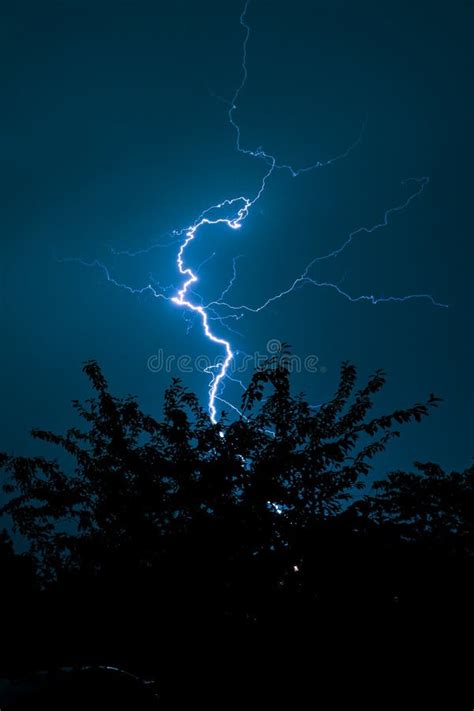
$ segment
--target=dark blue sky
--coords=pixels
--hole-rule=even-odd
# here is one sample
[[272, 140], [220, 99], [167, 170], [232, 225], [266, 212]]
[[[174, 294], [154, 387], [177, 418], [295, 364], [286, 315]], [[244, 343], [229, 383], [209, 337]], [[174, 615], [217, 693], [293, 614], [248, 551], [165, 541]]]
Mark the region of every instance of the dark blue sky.
[[[232, 336], [233, 345], [248, 352], [263, 351], [269, 338], [286, 340], [298, 355], [316, 354], [324, 372], [295, 375], [295, 387], [306, 390], [311, 401], [321, 402], [334, 392], [341, 360], [355, 361], [363, 378], [377, 368], [385, 368], [390, 379], [379, 404], [381, 409], [409, 405], [434, 391], [446, 401], [426, 422], [408, 429], [380, 461], [378, 470], [433, 458], [449, 468], [468, 465], [471, 455], [472, 388], [473, 134], [471, 26], [472, 3], [457, 0], [444, 7], [439, 3], [279, 1], [254, 0], [249, 10], [248, 81], [240, 97], [238, 117], [245, 147], [261, 146], [284, 162], [305, 165], [337, 155], [353, 142], [367, 113], [368, 121], [362, 142], [346, 159], [294, 179], [284, 173], [276, 173], [241, 230], [208, 230], [188, 256], [194, 265], [215, 251], [202, 272], [202, 295], [208, 300], [218, 295], [232, 273], [232, 256], [243, 255], [230, 301], [255, 305], [288, 286], [312, 258], [337, 247], [352, 230], [380, 222], [386, 209], [404, 202], [413, 186], [401, 184], [404, 178], [430, 176], [426, 191], [382, 231], [362, 236], [341, 257], [314, 270], [315, 278], [336, 281], [353, 295], [429, 293], [450, 308], [436, 308], [427, 301], [382, 304], [350, 303], [332, 290], [307, 287], [236, 325], [242, 336]], [[103, 260], [118, 279], [137, 287], [147, 283], [149, 273], [162, 284], [177, 283], [174, 247], [159, 247], [139, 258], [115, 257], [110, 248], [136, 250], [166, 240], [166, 232], [189, 225], [203, 209], [227, 197], [255, 193], [264, 165], [238, 154], [224, 103], [215, 96], [229, 98], [240, 81], [242, 30], [239, 24], [241, 2], [47, 0], [4, 5], [0, 33], [1, 60], [4, 71], [1, 122], [2, 187], [1, 308], [3, 342], [1, 367], [2, 421], [0, 446], [18, 454], [35, 452], [27, 437], [32, 426], [62, 430], [71, 424], [70, 400], [90, 393], [80, 369], [84, 359], [98, 358], [116, 394], [136, 393], [146, 411], [158, 415], [169, 373], [150, 373], [146, 361], [162, 347], [166, 355], [217, 355], [203, 339], [197, 323], [190, 332], [177, 307], [147, 295], [136, 297], [109, 284], [100, 271], [57, 261], [53, 256]], [[195, 373], [183, 377], [206, 403], [207, 376]], [[227, 392], [238, 403], [239, 391]]]

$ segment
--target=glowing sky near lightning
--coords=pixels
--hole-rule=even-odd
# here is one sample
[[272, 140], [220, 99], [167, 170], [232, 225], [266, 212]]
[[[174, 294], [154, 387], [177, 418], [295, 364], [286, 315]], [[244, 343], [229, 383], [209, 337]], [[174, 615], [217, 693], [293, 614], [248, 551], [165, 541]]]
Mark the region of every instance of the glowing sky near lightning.
[[[210, 303], [207, 307], [193, 300], [190, 290], [198, 281], [198, 277], [191, 267], [185, 264], [185, 252], [189, 244], [197, 238], [200, 228], [205, 225], [223, 224], [233, 229], [239, 228], [263, 193], [272, 174], [277, 170], [286, 170], [295, 178], [302, 174], [331, 164], [338, 160], [346, 157], [361, 142], [362, 130], [356, 141], [341, 154], [333, 158], [297, 168], [288, 164], [279, 164], [277, 158], [262, 148], [250, 149], [243, 147], [240, 127], [235, 117], [240, 96], [248, 78], [247, 48], [251, 30], [246, 17], [251, 0], [247, 0], [240, 16], [240, 23], [244, 32], [242, 51], [242, 76], [241, 81], [229, 102], [228, 119], [236, 133], [236, 150], [250, 157], [262, 160], [266, 166], [259, 189], [253, 197], [241, 196], [230, 198], [207, 209], [196, 222], [184, 231], [185, 237], [179, 248], [177, 259], [178, 270], [185, 280], [178, 293], [170, 300], [200, 316], [204, 333], [208, 340], [224, 349], [224, 356], [219, 364], [209, 368], [211, 379], [209, 390], [209, 411], [212, 422], [217, 422], [216, 399], [219, 395], [221, 383], [225, 378], [235, 355], [229, 340], [215, 334], [209, 322], [209, 307], [223, 307], [232, 311], [260, 311], [274, 301], [288, 295], [291, 291], [305, 283], [317, 286], [335, 289], [339, 294], [353, 301], [367, 300], [374, 304], [384, 301], [397, 301], [401, 302], [416, 299], [427, 299], [435, 306], [447, 306], [436, 302], [432, 296], [427, 294], [415, 294], [378, 298], [372, 295], [351, 296], [336, 284], [328, 282], [318, 282], [308, 275], [315, 262], [330, 258], [336, 258], [352, 241], [356, 237], [363, 233], [370, 233], [387, 225], [390, 215], [406, 208], [414, 198], [422, 192], [428, 181], [427, 177], [412, 179], [417, 188], [402, 204], [386, 210], [382, 221], [370, 227], [360, 228], [351, 233], [342, 245], [330, 253], [321, 257], [317, 257], [309, 263], [302, 274], [293, 281], [289, 288], [270, 297], [261, 305], [255, 308], [245, 305], [233, 306], [221, 299]], [[230, 216], [220, 217], [209, 217], [209, 212], [225, 209], [234, 211]]]
[[[205, 309], [212, 334], [228, 343], [236, 356], [228, 374], [247, 383], [252, 367], [237, 375], [231, 370], [243, 362], [242, 353], [265, 352], [268, 339], [288, 340], [297, 356], [317, 355], [326, 372], [294, 374], [293, 384], [316, 404], [332, 396], [341, 360], [353, 360], [364, 376], [378, 367], [386, 369], [389, 381], [379, 403], [384, 409], [422, 399], [433, 389], [445, 402], [429, 423], [405, 434], [404, 446], [389, 454], [386, 466], [409, 466], [413, 458], [430, 457], [463, 467], [470, 455], [468, 423], [473, 417], [468, 382], [474, 356], [471, 322], [472, 209], [472, 121], [469, 61], [472, 11], [461, 1], [447, 11], [432, 4], [429, 14], [416, 3], [407, 15], [398, 3], [333, 3], [328, 0], [252, 1], [243, 22], [249, 27], [246, 81], [235, 101], [231, 100], [244, 79], [242, 61], [246, 29], [240, 22], [241, 0], [162, 3], [84, 3], [9, 4], [4, 11], [4, 110], [0, 117], [3, 172], [0, 307], [3, 341], [0, 375], [2, 401], [7, 402], [0, 433], [4, 448], [28, 453], [28, 429], [38, 425], [61, 432], [70, 420], [69, 401], [90, 395], [81, 375], [81, 362], [96, 357], [117, 393], [136, 393], [144, 410], [159, 416], [163, 390], [175, 374], [208, 406], [209, 388], [217, 372], [150, 371], [146, 365], [151, 355], [225, 358], [225, 348], [206, 339], [200, 314], [173, 302], [188, 277], [179, 273], [176, 258], [186, 235], [209, 207], [240, 196], [253, 200], [271, 166], [259, 147], [278, 164], [267, 179], [264, 192], [235, 230], [223, 224], [201, 226], [183, 254], [183, 265], [198, 277], [186, 293], [192, 303]], [[225, 376], [216, 395], [217, 419], [221, 407], [239, 406], [241, 386]], [[208, 218], [235, 219], [244, 201], [206, 212]], [[55, 261], [77, 256], [91, 268]]]

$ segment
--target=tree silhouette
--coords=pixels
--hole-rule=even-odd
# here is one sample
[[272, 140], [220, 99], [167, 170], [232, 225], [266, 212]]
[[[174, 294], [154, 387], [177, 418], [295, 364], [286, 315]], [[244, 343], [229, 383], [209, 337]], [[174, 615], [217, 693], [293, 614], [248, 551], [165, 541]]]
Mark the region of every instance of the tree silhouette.
[[428, 541], [432, 544], [468, 554], [474, 552], [474, 464], [463, 472], [446, 473], [438, 464], [415, 462], [416, 473], [408, 473], [400, 471], [390, 473], [386, 479], [375, 482], [373, 487], [377, 495], [368, 499], [372, 510], [371, 515], [380, 522], [397, 524], [407, 540], [419, 542]]
[[392, 426], [420, 420], [438, 400], [432, 395], [426, 403], [371, 419], [366, 419], [374, 397], [386, 382], [381, 370], [371, 377], [365, 387], [356, 391], [356, 369], [351, 364], [342, 364], [340, 384], [333, 399], [314, 412], [302, 396], [291, 394], [289, 372], [283, 359], [271, 358], [254, 374], [242, 400], [242, 418], [229, 422], [225, 417], [215, 426], [195, 398], [176, 378], [165, 392], [162, 422], [142, 413], [134, 397], [117, 398], [111, 395], [106, 381], [97, 363], [90, 360], [83, 368], [96, 394], [84, 404], [74, 400], [73, 406], [87, 425], [85, 429], [71, 428], [63, 435], [36, 429], [32, 437], [61, 447], [74, 461], [74, 471], [65, 473], [55, 459], [2, 456], [3, 467], [10, 476], [3, 490], [11, 496], [0, 512], [10, 515], [17, 531], [31, 543], [32, 552], [40, 556], [44, 571], [54, 576], [64, 565], [86, 564], [100, 567], [119, 553], [122, 562], [128, 551], [135, 562], [148, 565], [155, 559], [164, 535], [184, 534], [196, 521], [241, 515], [258, 519], [267, 546], [284, 536], [283, 529], [289, 526], [300, 527], [339, 513], [370, 469], [370, 460], [399, 434]]
[[[6, 499], [0, 513], [9, 517], [16, 533], [29, 543], [29, 558], [15, 555], [8, 541], [0, 542], [0, 566], [5, 572], [29, 560], [30, 582], [13, 572], [23, 586], [23, 596], [8, 603], [18, 616], [26, 606], [31, 612], [22, 633], [28, 639], [31, 664], [111, 662], [160, 671], [167, 704], [178, 709], [195, 700], [190, 691], [212, 672], [212, 687], [216, 695], [238, 683], [242, 694], [259, 684], [262, 704], [276, 704], [272, 678], [286, 678], [287, 706], [295, 703], [293, 679], [299, 679], [309, 663], [318, 666], [318, 684], [336, 690], [341, 677], [363, 673], [354, 657], [330, 667], [328, 651], [336, 640], [370, 640], [376, 625], [382, 625], [385, 638], [406, 648], [413, 629], [422, 630], [428, 659], [433, 618], [437, 620], [434, 650], [441, 641], [453, 649], [452, 624], [467, 630], [472, 592], [474, 469], [446, 475], [436, 464], [417, 464], [415, 473], [396, 472], [374, 485], [369, 495], [361, 494], [374, 457], [399, 435], [399, 426], [424, 418], [439, 401], [432, 394], [426, 402], [371, 418], [370, 410], [386, 379], [379, 370], [360, 388], [354, 365], [342, 364], [339, 385], [332, 399], [316, 408], [291, 390], [287, 351], [268, 360], [253, 375], [242, 399], [240, 418], [225, 415], [214, 425], [195, 397], [175, 378], [165, 393], [161, 420], [143, 414], [135, 398], [111, 396], [105, 377], [95, 360], [83, 365], [94, 394], [84, 403], [72, 402], [84, 425], [59, 434], [35, 429], [32, 437], [60, 448], [63, 458], [0, 456]], [[17, 627], [13, 622], [7, 633], [7, 648], [21, 666], [26, 659], [14, 642]], [[213, 640], [213, 652], [203, 656], [203, 640]], [[309, 658], [305, 653], [307, 637], [317, 640]], [[183, 673], [190, 683], [182, 687]], [[380, 679], [389, 671], [379, 668]]]

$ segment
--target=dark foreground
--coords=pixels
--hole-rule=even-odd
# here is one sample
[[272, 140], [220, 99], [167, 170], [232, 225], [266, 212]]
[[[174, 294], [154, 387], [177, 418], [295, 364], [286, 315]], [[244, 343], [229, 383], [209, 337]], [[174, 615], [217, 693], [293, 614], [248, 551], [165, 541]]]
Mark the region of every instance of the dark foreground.
[[474, 467], [448, 473], [434, 463], [415, 464], [413, 472], [391, 472], [361, 495], [371, 460], [398, 436], [398, 427], [425, 418], [438, 401], [435, 397], [406, 409], [369, 417], [373, 399], [385, 382], [380, 371], [358, 390], [355, 367], [344, 364], [335, 398], [316, 409], [291, 392], [288, 369], [273, 362], [256, 372], [243, 398], [244, 419], [213, 425], [195, 398], [176, 380], [165, 393], [162, 422], [143, 414], [134, 398], [113, 398], [96, 362], [84, 365], [94, 391], [92, 399], [74, 405], [85, 425], [60, 435], [37, 430], [34, 437], [67, 453], [69, 465], [64, 471], [56, 459], [0, 455], [6, 504], [0, 509], [29, 547], [29, 554], [19, 555], [7, 534], [0, 534], [0, 676], [8, 680], [0, 708], [113, 709], [182, 709], [199, 706], [209, 709], [308, 709], [373, 708], [469, 710], [474, 708], [473, 660], [474, 542]]

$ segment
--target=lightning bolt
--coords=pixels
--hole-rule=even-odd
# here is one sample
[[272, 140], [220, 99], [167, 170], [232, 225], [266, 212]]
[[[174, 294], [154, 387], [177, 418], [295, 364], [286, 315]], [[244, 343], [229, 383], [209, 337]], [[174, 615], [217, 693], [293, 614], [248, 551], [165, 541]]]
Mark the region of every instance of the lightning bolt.
[[[364, 234], [371, 234], [387, 226], [392, 215], [406, 209], [414, 199], [422, 193], [429, 181], [428, 177], [412, 178], [403, 182], [415, 184], [416, 188], [404, 202], [386, 210], [381, 221], [370, 227], [361, 227], [351, 232], [339, 247], [327, 254], [314, 258], [294, 280], [285, 289], [269, 297], [258, 306], [235, 305], [223, 300], [232, 288], [237, 277], [237, 256], [233, 261], [232, 277], [218, 298], [205, 304], [194, 288], [199, 280], [199, 271], [214, 254], [205, 259], [194, 271], [185, 261], [187, 247], [198, 238], [201, 227], [223, 225], [233, 230], [238, 230], [264, 192], [268, 181], [275, 171], [285, 171], [294, 177], [331, 164], [347, 157], [361, 142], [367, 119], [363, 122], [357, 139], [344, 151], [329, 159], [298, 168], [279, 162], [275, 156], [267, 152], [261, 147], [250, 149], [242, 145], [241, 131], [235, 115], [240, 97], [248, 79], [247, 52], [251, 29], [246, 19], [251, 0], [247, 0], [240, 16], [240, 24], [244, 32], [242, 47], [241, 80], [230, 100], [222, 99], [228, 107], [227, 115], [229, 123], [235, 134], [235, 145], [237, 152], [259, 160], [266, 166], [258, 188], [252, 197], [242, 195], [224, 200], [204, 210], [194, 223], [184, 229], [172, 231], [169, 242], [156, 244], [134, 252], [113, 252], [131, 257], [142, 255], [157, 247], [168, 247], [176, 243], [179, 247], [176, 258], [177, 271], [183, 279], [180, 287], [170, 297], [166, 294], [171, 287], [162, 287], [151, 278], [143, 288], [134, 288], [116, 280], [105, 265], [97, 260], [86, 262], [81, 259], [68, 259], [60, 261], [80, 261], [84, 266], [100, 268], [109, 282], [134, 294], [151, 293], [153, 297], [170, 301], [187, 312], [198, 317], [206, 338], [222, 350], [223, 357], [218, 365], [209, 366], [206, 371], [210, 376], [208, 407], [211, 421], [215, 424], [218, 419], [216, 402], [221, 402], [240, 415], [239, 409], [222, 397], [226, 379], [234, 380], [230, 374], [231, 365], [237, 354], [232, 348], [231, 342], [216, 334], [210, 326], [215, 321], [235, 334], [226, 321], [239, 320], [248, 312], [257, 313], [301, 287], [308, 285], [334, 290], [340, 295], [352, 302], [364, 301], [374, 304], [385, 302], [403, 302], [416, 299], [424, 299], [436, 306], [447, 307], [437, 302], [430, 294], [415, 294], [400, 296], [352, 295], [334, 283], [316, 280], [309, 272], [316, 263], [335, 258], [348, 248], [353, 241]], [[244, 388], [242, 381], [234, 381]]]
[[[342, 245], [331, 253], [316, 258], [309, 263], [301, 275], [294, 280], [288, 288], [270, 297], [258, 307], [251, 307], [247, 305], [232, 305], [222, 300], [232, 287], [236, 278], [236, 257], [233, 263], [233, 274], [231, 280], [218, 299], [205, 305], [195, 303], [188, 296], [191, 286], [198, 281], [198, 277], [189, 266], [185, 266], [184, 255], [187, 247], [195, 239], [200, 228], [204, 225], [224, 224], [232, 229], [239, 229], [253, 205], [258, 201], [265, 189], [267, 181], [275, 170], [287, 170], [294, 177], [321, 167], [327, 166], [348, 156], [360, 143], [366, 122], [363, 123], [361, 131], [355, 142], [342, 153], [330, 159], [299, 168], [286, 164], [279, 164], [275, 156], [266, 152], [263, 148], [249, 149], [242, 146], [240, 127], [235, 118], [239, 98], [248, 78], [247, 59], [247, 48], [250, 36], [250, 27], [246, 20], [250, 0], [247, 1], [240, 16], [240, 23], [244, 30], [244, 38], [242, 48], [242, 79], [229, 103], [228, 116], [229, 122], [235, 131], [237, 151], [247, 156], [263, 160], [269, 166], [262, 179], [259, 190], [252, 199], [242, 196], [227, 200], [206, 210], [193, 225], [186, 229], [184, 240], [180, 246], [177, 257], [177, 265], [179, 272], [186, 280], [176, 295], [171, 300], [176, 304], [200, 315], [205, 336], [212, 342], [222, 347], [226, 355], [219, 366], [212, 366], [212, 377], [209, 389], [209, 412], [212, 423], [217, 423], [216, 400], [219, 400], [238, 412], [235, 406], [219, 397], [219, 387], [226, 377], [235, 355], [230, 342], [214, 334], [210, 326], [210, 320], [221, 320], [230, 316], [209, 316], [209, 308], [220, 306], [232, 311], [246, 311], [256, 313], [305, 284], [334, 289], [341, 295], [353, 302], [368, 301], [373, 304], [391, 301], [402, 302], [415, 299], [427, 299], [435, 305], [446, 306], [437, 302], [428, 294], [418, 294], [403, 296], [377, 297], [373, 295], [352, 296], [336, 284], [327, 282], [318, 282], [308, 274], [312, 266], [317, 262], [336, 257], [344, 251], [358, 235], [365, 233], [369, 234], [387, 225], [391, 215], [407, 208], [414, 198], [423, 192], [429, 178], [411, 179], [418, 185], [418, 189], [408, 197], [405, 202], [386, 211], [382, 221], [369, 228], [362, 227], [352, 232]], [[210, 219], [206, 215], [215, 210], [239, 206], [234, 216]]]
[[[319, 161], [312, 165], [297, 169], [289, 165], [279, 165], [275, 157], [261, 149], [251, 150], [243, 147], [241, 143], [241, 133], [240, 128], [234, 117], [240, 95], [248, 79], [247, 58], [247, 47], [250, 35], [250, 26], [245, 22], [250, 1], [247, 0], [240, 16], [240, 23], [245, 32], [242, 48], [242, 79], [229, 103], [228, 119], [236, 134], [236, 150], [242, 154], [263, 160], [268, 166], [261, 181], [260, 186], [253, 198], [241, 196], [226, 200], [205, 210], [194, 224], [184, 230], [185, 240], [181, 243], [177, 256], [178, 271], [186, 280], [171, 301], [177, 305], [185, 308], [199, 315], [205, 335], [211, 342], [223, 347], [225, 355], [219, 366], [210, 366], [211, 380], [209, 388], [209, 412], [212, 423], [217, 423], [216, 399], [223, 401], [218, 395], [220, 385], [228, 373], [231, 364], [235, 356], [230, 341], [218, 336], [211, 330], [210, 321], [217, 320], [221, 322], [226, 316], [209, 316], [209, 309], [213, 304], [204, 305], [193, 302], [189, 296], [191, 287], [198, 281], [198, 276], [184, 261], [184, 254], [189, 244], [194, 241], [200, 228], [205, 225], [223, 224], [232, 229], [239, 229], [255, 203], [259, 200], [265, 189], [267, 181], [275, 169], [288, 170], [294, 178], [300, 174], [329, 164], [348, 155], [360, 141], [362, 136], [342, 154], [324, 162]], [[236, 277], [236, 258], [234, 258], [232, 278], [228, 285], [214, 305], [227, 305], [222, 300], [225, 294], [231, 289]], [[211, 218], [206, 215], [222, 208], [232, 208], [236, 210], [233, 216]], [[232, 309], [239, 307], [228, 307]]]

